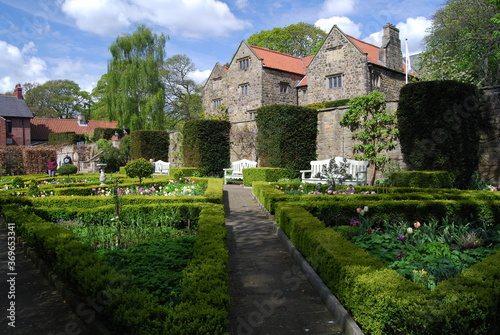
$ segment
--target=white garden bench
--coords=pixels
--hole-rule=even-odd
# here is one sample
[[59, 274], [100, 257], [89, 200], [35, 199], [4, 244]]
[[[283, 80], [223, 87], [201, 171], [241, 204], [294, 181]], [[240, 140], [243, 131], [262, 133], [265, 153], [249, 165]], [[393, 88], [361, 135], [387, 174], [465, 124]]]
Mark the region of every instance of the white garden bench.
[[[368, 161], [360, 161], [348, 159], [346, 161], [348, 165], [347, 169], [347, 173], [353, 177], [342, 181], [339, 181], [340, 175], [336, 178], [336, 183], [346, 185], [367, 185], [367, 171], [369, 163]], [[323, 175], [323, 169], [329, 165], [330, 159], [325, 159], [327, 160], [310, 161], [311, 169], [309, 170], [300, 170], [301, 174], [302, 183], [316, 183], [327, 184], [328, 180], [326, 176]], [[340, 165], [344, 160], [343, 157], [334, 157], [336, 165]]]
[[165, 162], [161, 160], [160, 160], [153, 162], [154, 166], [154, 173], [152, 174], [159, 175], [157, 174], [164, 175], [169, 175], [170, 165], [170, 163], [169, 162]]
[[242, 180], [243, 178], [243, 169], [249, 168], [253, 168], [257, 167], [257, 162], [248, 160], [247, 159], [243, 159], [243, 160], [236, 161], [231, 163], [231, 168], [223, 169], [224, 171], [224, 184], [226, 184], [228, 179], [237, 179]]

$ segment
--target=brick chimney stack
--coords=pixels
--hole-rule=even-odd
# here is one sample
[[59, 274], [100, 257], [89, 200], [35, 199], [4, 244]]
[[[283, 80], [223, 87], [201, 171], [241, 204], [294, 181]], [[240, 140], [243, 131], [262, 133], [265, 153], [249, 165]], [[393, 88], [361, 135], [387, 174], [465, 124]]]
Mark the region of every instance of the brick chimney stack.
[[20, 100], [24, 100], [22, 90], [21, 84], [17, 84], [15, 87], [14, 92], [14, 96], [15, 96]]
[[403, 61], [401, 47], [401, 42], [399, 36], [399, 30], [393, 24], [387, 23], [383, 28], [382, 45], [379, 51], [379, 60], [383, 62], [388, 68], [398, 71], [402, 71], [402, 63]]

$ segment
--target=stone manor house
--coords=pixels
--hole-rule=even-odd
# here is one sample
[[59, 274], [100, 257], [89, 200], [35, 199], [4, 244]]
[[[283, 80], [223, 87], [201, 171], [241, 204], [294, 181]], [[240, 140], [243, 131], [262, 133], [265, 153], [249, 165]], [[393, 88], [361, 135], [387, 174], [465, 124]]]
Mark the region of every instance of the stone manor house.
[[[400, 88], [405, 84], [405, 72], [398, 29], [389, 23], [383, 27], [382, 47], [378, 47], [345, 34], [336, 25], [332, 28], [316, 55], [300, 58], [263, 48], [250, 45], [242, 41], [229, 65], [225, 66], [216, 63], [204, 87], [203, 102], [205, 113], [212, 115], [220, 115], [226, 113], [231, 125], [231, 161], [245, 158], [258, 161], [255, 150], [255, 140], [256, 128], [254, 118], [258, 107], [275, 104], [287, 104], [304, 106], [312, 103], [357, 97], [367, 94], [374, 89], [384, 92], [388, 101], [398, 100]], [[346, 129], [340, 129], [339, 122], [343, 114], [342, 109], [320, 111], [318, 118], [318, 160], [338, 156], [353, 157], [351, 133]]]

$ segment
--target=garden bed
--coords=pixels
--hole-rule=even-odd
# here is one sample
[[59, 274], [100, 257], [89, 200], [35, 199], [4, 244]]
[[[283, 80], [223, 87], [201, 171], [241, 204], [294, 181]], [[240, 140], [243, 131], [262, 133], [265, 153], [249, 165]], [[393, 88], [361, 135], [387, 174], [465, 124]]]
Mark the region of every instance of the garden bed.
[[[496, 334], [500, 329], [498, 311], [500, 304], [500, 251], [496, 250], [493, 255], [486, 257], [459, 274], [433, 284], [412, 281], [400, 275], [381, 260], [375, 258], [348, 240], [352, 227], [351, 222], [359, 218], [358, 208], [368, 207], [371, 217], [377, 222], [414, 222], [418, 220], [424, 224], [430, 220], [463, 215], [468, 218], [480, 220], [498, 231], [500, 201], [496, 200], [498, 192], [464, 192], [440, 189], [429, 190], [409, 189], [407, 193], [397, 190], [393, 193], [372, 193], [368, 187], [369, 194], [360, 194], [358, 188], [354, 194], [304, 195], [285, 194], [281, 188], [288, 188], [289, 184], [253, 183], [254, 193], [268, 209], [274, 208], [277, 222], [339, 300], [352, 314], [365, 333], [370, 334], [463, 334], [465, 329], [468, 334]], [[421, 200], [402, 200], [413, 199], [416, 194]], [[401, 232], [392, 236], [396, 241]]]
[[[2, 196], [2, 211], [9, 222], [15, 222], [19, 233], [53, 268], [80, 298], [102, 296], [106, 302], [104, 310], [94, 310], [101, 319], [109, 321], [108, 325], [112, 331], [122, 334], [168, 334], [199, 333], [224, 334], [227, 329], [229, 302], [227, 279], [227, 250], [225, 244], [224, 211], [221, 205], [208, 203], [202, 196], [184, 196], [176, 198], [198, 198], [201, 202], [178, 202], [171, 196], [117, 196], [55, 196], [30, 198]], [[212, 202], [222, 202], [222, 179], [208, 180], [204, 179], [208, 190], [212, 188]], [[116, 205], [120, 208], [118, 220], [112, 220], [116, 214]], [[134, 199], [143, 198], [142, 204], [134, 205]], [[102, 207], [102, 200], [108, 198], [112, 201]], [[158, 203], [157, 199], [170, 199], [174, 202], [166, 200]], [[213, 194], [220, 194], [219, 200]]]

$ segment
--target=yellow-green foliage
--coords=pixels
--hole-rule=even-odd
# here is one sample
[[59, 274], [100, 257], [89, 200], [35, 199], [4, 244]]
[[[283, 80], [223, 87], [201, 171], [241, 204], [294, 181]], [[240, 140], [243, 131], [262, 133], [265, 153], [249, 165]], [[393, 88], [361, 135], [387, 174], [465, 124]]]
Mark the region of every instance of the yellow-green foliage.
[[[340, 301], [351, 313], [366, 334], [384, 335], [389, 334], [430, 334], [463, 334], [464, 329], [469, 334], [493, 334], [499, 331], [498, 307], [500, 303], [500, 251], [473, 266], [461, 274], [438, 284], [434, 291], [429, 291], [399, 275], [355, 245], [345, 239], [338, 233], [324, 225], [318, 218], [313, 216], [305, 207], [313, 207], [313, 203], [280, 203], [276, 204], [276, 221]], [[342, 202], [329, 202], [336, 206]]]
[[[123, 334], [226, 334], [230, 301], [228, 289], [226, 234], [224, 214], [222, 203], [222, 179], [200, 179], [200, 183], [206, 183], [207, 188], [204, 196], [193, 197], [125, 196], [121, 197], [123, 215], [132, 215], [136, 210], [154, 215], [164, 210], [175, 209], [187, 215], [199, 214], [197, 220], [198, 229], [193, 248], [193, 257], [184, 271], [180, 296], [181, 302], [176, 306], [168, 308], [157, 304], [155, 298], [149, 293], [130, 284], [128, 278], [106, 264], [73, 237], [70, 231], [43, 219], [63, 218], [68, 219], [85, 218], [104, 221], [114, 213], [113, 197], [89, 196], [51, 196], [40, 198], [32, 198], [4, 196], [0, 197], [0, 203], [7, 222], [15, 222], [17, 231], [37, 253], [49, 263], [61, 278], [68, 282], [80, 297], [102, 297], [105, 302], [104, 311], [95, 311], [98, 316], [107, 320], [115, 332]], [[54, 192], [62, 192], [71, 188], [51, 188], [47, 185], [42, 185], [44, 189]], [[213, 204], [207, 201], [220, 203]]]

